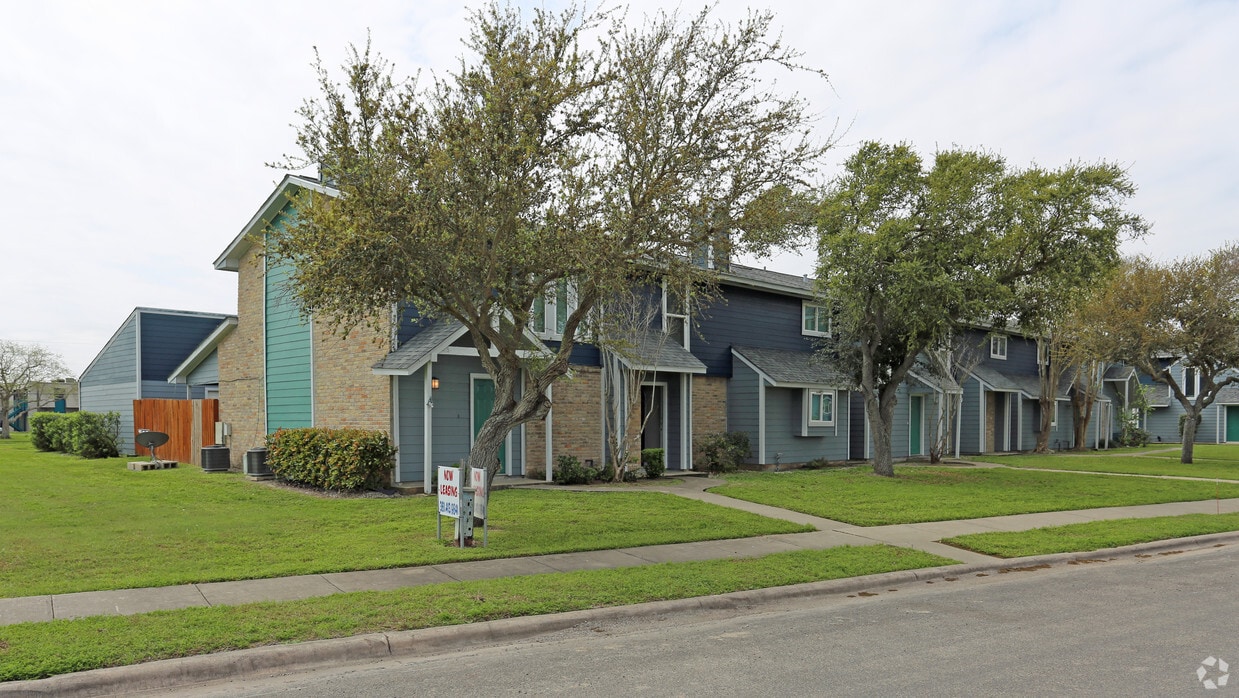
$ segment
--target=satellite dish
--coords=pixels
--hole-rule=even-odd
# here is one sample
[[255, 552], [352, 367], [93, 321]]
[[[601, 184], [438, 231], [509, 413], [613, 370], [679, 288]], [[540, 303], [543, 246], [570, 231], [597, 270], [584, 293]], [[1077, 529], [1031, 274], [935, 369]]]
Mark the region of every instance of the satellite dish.
[[146, 430], [140, 430], [135, 439], [137, 444], [146, 448], [150, 451], [152, 461], [157, 461], [155, 449], [167, 443], [169, 439], [168, 434], [161, 432]]

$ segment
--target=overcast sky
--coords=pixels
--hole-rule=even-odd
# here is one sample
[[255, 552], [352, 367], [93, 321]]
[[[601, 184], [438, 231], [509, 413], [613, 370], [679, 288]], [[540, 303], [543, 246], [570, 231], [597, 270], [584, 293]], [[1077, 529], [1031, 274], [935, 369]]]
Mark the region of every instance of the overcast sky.
[[[0, 0], [0, 273], [5, 290], [0, 307], [0, 338], [41, 343], [62, 355], [79, 375], [135, 306], [235, 313], [236, 274], [213, 270], [212, 262], [256, 211], [283, 174], [264, 165], [294, 151], [295, 109], [317, 90], [311, 65], [315, 45], [331, 67], [341, 64], [348, 43], [364, 43], [369, 29], [375, 47], [393, 61], [399, 74], [450, 69], [461, 52], [467, 17], [458, 2], [300, 0], [229, 2]], [[750, 6], [772, 8], [786, 43], [804, 52], [806, 64], [826, 70], [831, 82], [788, 81], [816, 106], [823, 129], [846, 127], [833, 159], [836, 164], [862, 140], [911, 141], [924, 155], [954, 145], [992, 149], [1017, 165], [1106, 160], [1123, 165], [1140, 188], [1132, 207], [1153, 223], [1153, 234], [1124, 250], [1165, 259], [1207, 251], [1235, 238], [1234, 208], [1239, 196], [1239, 2], [1102, 2], [984, 1], [816, 2], [720, 3], [716, 15], [735, 19]], [[757, 263], [788, 273], [812, 273], [812, 257], [807, 252]], [[633, 19], [660, 4], [640, 1], [630, 6]], [[695, 13], [701, 4], [684, 1], [682, 10]]]

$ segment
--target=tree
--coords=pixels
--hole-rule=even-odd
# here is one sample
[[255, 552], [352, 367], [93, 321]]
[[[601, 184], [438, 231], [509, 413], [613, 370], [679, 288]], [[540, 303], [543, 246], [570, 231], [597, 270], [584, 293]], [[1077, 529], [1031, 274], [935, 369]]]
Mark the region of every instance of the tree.
[[11, 437], [10, 411], [17, 401], [35, 384], [64, 378], [69, 372], [63, 361], [62, 357], [39, 345], [29, 345], [7, 340], [0, 340], [0, 438], [7, 439]]
[[954, 451], [958, 458], [955, 438], [963, 397], [962, 384], [969, 374], [982, 360], [980, 346], [968, 341], [967, 336], [960, 334], [951, 338], [947, 347], [926, 350], [921, 356], [925, 372], [938, 381], [939, 404], [936, 416], [931, 424], [930, 432], [929, 463], [939, 463], [945, 455]]
[[[1086, 315], [1093, 332], [1089, 338], [1107, 357], [1129, 363], [1169, 387], [1172, 395], [1188, 415], [1183, 425], [1181, 463], [1192, 463], [1195, 436], [1203, 411], [1213, 403], [1222, 387], [1239, 382], [1239, 375], [1233, 372], [1239, 365], [1239, 245], [1231, 244], [1208, 254], [1162, 264], [1143, 257], [1128, 259], [1110, 278], [1087, 307]], [[1170, 369], [1178, 362], [1200, 383], [1194, 397]]]
[[592, 337], [601, 350], [603, 367], [603, 409], [607, 439], [607, 456], [616, 482], [622, 481], [630, 465], [633, 449], [639, 450], [640, 438], [653, 412], [643, 414], [640, 409], [642, 385], [657, 376], [659, 369], [658, 359], [670, 337], [666, 331], [654, 327], [662, 314], [652, 295], [636, 292], [623, 294], [600, 305], [602, 319]]
[[[856, 374], [874, 439], [874, 471], [881, 475], [893, 475], [891, 435], [898, 390], [923, 351], [944, 345], [968, 324], [991, 320], [1000, 323], [1020, 312], [1019, 286], [1045, 286], [1063, 274], [1063, 266], [1112, 256], [1120, 238], [1140, 220], [1125, 213], [1120, 204], [1135, 191], [1123, 172], [1110, 165], [1073, 166], [1053, 171], [1012, 169], [996, 154], [958, 149], [939, 152], [928, 170], [910, 146], [869, 142], [845, 162], [844, 172], [828, 190], [821, 208], [818, 274], [822, 296], [835, 307], [837, 334], [830, 349]], [[1052, 215], [1068, 192], [1071, 200], [1060, 204], [1074, 215]]]
[[[397, 83], [383, 58], [353, 49], [341, 87], [318, 65], [322, 95], [304, 105], [297, 140], [302, 153], [290, 166], [317, 164], [339, 195], [307, 194], [296, 202], [298, 219], [284, 230], [273, 231], [267, 252], [291, 269], [291, 287], [302, 308], [347, 328], [362, 323], [382, 324], [394, 303], [412, 303], [422, 315], [458, 321], [467, 331], [496, 387], [495, 407], [476, 437], [468, 462], [492, 465], [506, 434], [521, 423], [543, 418], [551, 406], [546, 389], [569, 370], [569, 356], [600, 300], [658, 276], [708, 283], [714, 271], [692, 263], [694, 254], [710, 246], [719, 255], [765, 252], [808, 230], [791, 219], [824, 146], [809, 139], [805, 103], [765, 91], [756, 71], [771, 66], [797, 70], [796, 55], [770, 37], [771, 14], [753, 14], [733, 28], [714, 23], [707, 10], [684, 22], [675, 14], [658, 14], [639, 29], [624, 29], [617, 14], [535, 11], [527, 23], [516, 10], [493, 5], [473, 13], [473, 29], [465, 45], [475, 54], [453, 73], [421, 89], [414, 83]], [[527, 328], [538, 304], [568, 283], [575, 301], [549, 354], [530, 360]], [[586, 35], [599, 37], [595, 48], [586, 47]]]
[[[1119, 263], [1118, 240], [1139, 238], [1148, 232], [1147, 222], [1123, 208], [1135, 189], [1118, 166], [1103, 164], [1089, 166], [1073, 163], [1053, 172], [1034, 166], [1011, 177], [1009, 226], [1026, 231], [1022, 238], [1051, 242], [1059, 235], [1090, 238], [1100, 244], [1075, 245], [1076, 256], [1063, 257], [1012, 285], [1012, 317], [1022, 330], [1039, 338], [1039, 427], [1035, 452], [1047, 453], [1057, 393], [1064, 377], [1074, 374], [1077, 384], [1086, 389], [1091, 385], [1080, 371], [1094, 357], [1079, 354], [1074, 323], [1076, 310], [1097, 283]], [[1083, 448], [1082, 441], [1077, 440], [1076, 447]]]

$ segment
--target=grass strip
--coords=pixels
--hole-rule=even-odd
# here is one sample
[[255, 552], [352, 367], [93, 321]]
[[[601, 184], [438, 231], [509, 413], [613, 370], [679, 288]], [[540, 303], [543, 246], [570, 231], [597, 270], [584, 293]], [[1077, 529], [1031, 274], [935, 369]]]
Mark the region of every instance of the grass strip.
[[894, 477], [877, 476], [867, 467], [836, 470], [747, 473], [728, 474], [727, 484], [709, 491], [735, 498], [780, 507], [851, 524], [865, 526], [976, 518], [1014, 514], [1085, 509], [1239, 497], [1239, 484], [1188, 481], [991, 468], [918, 466], [896, 468]]
[[1035, 468], [1112, 473], [1190, 477], [1239, 481], [1239, 459], [1232, 459], [1226, 454], [1218, 453], [1225, 457], [1210, 458], [1198, 453], [1204, 447], [1197, 447], [1198, 451], [1193, 464], [1180, 464], [1178, 451], [1170, 452], [1145, 452], [1120, 455], [1084, 454], [1032, 454], [1009, 456], [988, 456], [973, 458], [975, 460], [1021, 468]]
[[1200, 514], [1147, 518], [1119, 519], [1048, 527], [1016, 532], [992, 532], [964, 535], [946, 539], [942, 542], [978, 552], [1008, 558], [1068, 552], [1082, 552], [1176, 538], [1239, 530], [1239, 513], [1223, 514]]
[[679, 563], [439, 584], [384, 592], [357, 592], [290, 602], [257, 603], [231, 607], [194, 608], [126, 616], [97, 617], [0, 627], [0, 681], [31, 679], [84, 670], [260, 646], [474, 622], [709, 595], [950, 564], [956, 561], [910, 549], [878, 545], [780, 553], [762, 557]]
[[[657, 492], [581, 492], [517, 489], [492, 493], [488, 547], [461, 550], [436, 539], [436, 499], [425, 496], [385, 498], [328, 498], [248, 481], [239, 474], [208, 474], [191, 465], [163, 471], [127, 471], [125, 459], [87, 460], [32, 450], [26, 437], [0, 444], [0, 598], [424, 565], [452, 562], [746, 537], [814, 530], [809, 527]], [[452, 522], [445, 518], [446, 537], [451, 538]]]

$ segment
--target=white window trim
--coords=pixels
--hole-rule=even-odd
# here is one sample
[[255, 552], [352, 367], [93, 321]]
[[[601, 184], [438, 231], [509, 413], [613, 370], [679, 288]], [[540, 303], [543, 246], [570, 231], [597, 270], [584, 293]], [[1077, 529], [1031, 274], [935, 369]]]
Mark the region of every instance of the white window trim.
[[[1201, 374], [1200, 370], [1194, 367], [1184, 366], [1183, 375], [1183, 384], [1181, 388], [1186, 398], [1197, 398], [1200, 393]], [[1189, 382], [1187, 378], [1189, 370], [1193, 373], [1193, 380]]]
[[1008, 338], [1004, 335], [997, 335], [990, 338], [990, 357], [1001, 360], [1006, 360], [1008, 356]]
[[[809, 301], [802, 301], [802, 309], [800, 319], [802, 336], [831, 337], [831, 319], [829, 314], [825, 305]], [[824, 331], [820, 329], [810, 330], [805, 328], [805, 319], [806, 311], [810, 308], [815, 308], [815, 324], [820, 328], [822, 324], [822, 316], [825, 316], [825, 322], [826, 328]]]
[[[819, 390], [806, 388], [804, 395], [804, 423], [809, 426], [814, 427], [830, 427], [835, 425], [837, 408], [837, 392], [834, 390]], [[811, 417], [813, 400], [815, 395], [830, 395], [831, 407], [831, 411], [830, 420], [813, 420]]]
[[[549, 296], [542, 297], [543, 307], [543, 328], [535, 330], [535, 335], [542, 339], [556, 341], [562, 340], [563, 334], [558, 331], [557, 322], [558, 296], [558, 280], [554, 284], [554, 292]], [[569, 281], [566, 288], [565, 301], [567, 308], [566, 317], [571, 315], [578, 305], [577, 291], [575, 285]], [[531, 313], [531, 319], [536, 318], [535, 314]]]

